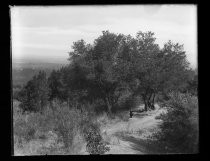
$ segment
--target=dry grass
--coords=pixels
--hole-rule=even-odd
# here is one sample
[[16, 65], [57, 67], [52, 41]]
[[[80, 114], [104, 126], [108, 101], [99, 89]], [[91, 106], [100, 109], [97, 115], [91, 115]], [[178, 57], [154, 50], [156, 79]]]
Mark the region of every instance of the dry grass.
[[87, 154], [85, 151], [86, 142], [84, 140], [82, 130], [86, 126], [91, 123], [90, 113], [86, 111], [81, 112], [80, 110], [70, 109], [66, 106], [62, 107], [56, 105], [57, 108], [53, 111], [53, 110], [47, 107], [42, 114], [38, 113], [27, 113], [23, 114], [21, 110], [18, 107], [18, 102], [14, 102], [14, 107], [13, 105], [14, 113], [13, 112], [14, 118], [13, 122], [14, 126], [14, 155], [52, 155], [75, 154]]

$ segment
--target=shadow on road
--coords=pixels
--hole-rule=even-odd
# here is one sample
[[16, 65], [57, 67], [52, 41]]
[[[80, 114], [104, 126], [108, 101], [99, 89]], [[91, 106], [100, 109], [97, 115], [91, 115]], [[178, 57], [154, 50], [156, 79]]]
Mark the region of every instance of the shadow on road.
[[132, 149], [136, 151], [139, 151], [139, 154], [143, 154], [141, 153], [148, 154], [164, 154], [166, 153], [159, 149], [161, 148], [157, 146], [158, 145], [154, 143], [150, 143], [146, 140], [141, 139], [133, 137], [134, 136], [119, 135], [121, 136], [117, 135], [119, 136], [121, 140], [126, 141], [132, 143], [130, 144]]
[[134, 113], [133, 117], [140, 118], [145, 118], [143, 117], [148, 116], [148, 114], [146, 113]]

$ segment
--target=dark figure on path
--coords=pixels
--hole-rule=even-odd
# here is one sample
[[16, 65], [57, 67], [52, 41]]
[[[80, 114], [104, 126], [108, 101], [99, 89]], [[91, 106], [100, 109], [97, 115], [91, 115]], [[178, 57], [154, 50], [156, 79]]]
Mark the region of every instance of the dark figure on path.
[[131, 110], [130, 113], [130, 118], [132, 118], [133, 114]]

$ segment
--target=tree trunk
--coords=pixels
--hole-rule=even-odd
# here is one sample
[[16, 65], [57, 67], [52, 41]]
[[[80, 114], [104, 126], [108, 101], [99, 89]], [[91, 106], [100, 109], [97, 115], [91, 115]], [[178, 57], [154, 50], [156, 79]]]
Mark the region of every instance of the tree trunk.
[[148, 109], [148, 103], [145, 101], [144, 100], [145, 105], [146, 106], [144, 107], [146, 112]]
[[108, 111], [108, 114], [112, 114], [111, 107], [112, 109], [112, 107], [109, 101], [108, 97], [105, 98]]
[[144, 108], [146, 112], [148, 109], [148, 103], [146, 99], [146, 96], [143, 96], [143, 100], [145, 105]]
[[152, 96], [152, 92], [149, 96], [148, 100], [147, 98], [148, 106], [151, 110], [152, 106], [152, 105], [150, 100]]
[[154, 103], [155, 97], [155, 93], [153, 93], [152, 102], [152, 107], [153, 111], [155, 108]]

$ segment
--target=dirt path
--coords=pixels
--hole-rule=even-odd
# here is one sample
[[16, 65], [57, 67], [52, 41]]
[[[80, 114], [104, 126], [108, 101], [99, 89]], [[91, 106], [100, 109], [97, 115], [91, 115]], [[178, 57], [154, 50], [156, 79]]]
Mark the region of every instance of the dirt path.
[[105, 140], [109, 143], [110, 151], [105, 154], [146, 154], [148, 149], [145, 149], [145, 141], [146, 137], [150, 135], [153, 132], [157, 130], [157, 126], [161, 123], [161, 120], [158, 120], [154, 118], [166, 110], [164, 109], [160, 109], [158, 105], [156, 105], [156, 109], [154, 111], [150, 111], [137, 114], [134, 114], [133, 118], [129, 118], [129, 120], [127, 121], [120, 121], [116, 123], [111, 124], [107, 126], [102, 129]]

